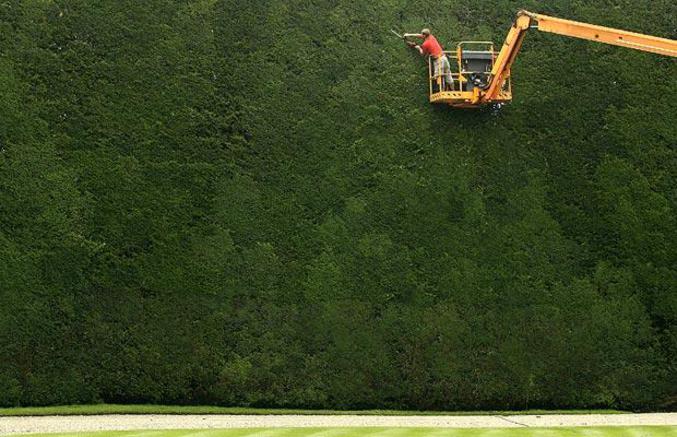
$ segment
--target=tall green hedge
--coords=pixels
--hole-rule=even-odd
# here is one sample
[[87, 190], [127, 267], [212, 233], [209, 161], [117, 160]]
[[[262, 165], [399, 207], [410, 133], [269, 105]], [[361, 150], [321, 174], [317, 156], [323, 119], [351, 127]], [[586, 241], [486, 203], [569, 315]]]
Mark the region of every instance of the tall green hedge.
[[501, 41], [519, 8], [674, 38], [675, 3], [667, 0], [570, 1], [454, 0], [435, 1], [261, 0], [8, 0], [0, 3], [0, 406], [104, 402], [138, 402], [292, 407], [445, 409], [606, 407], [646, 409], [675, 405], [677, 373], [677, 85], [674, 59], [532, 32], [513, 70], [515, 102], [499, 110], [459, 111], [427, 104], [426, 63], [390, 34], [390, 27], [410, 31], [430, 26], [448, 48], [463, 38]]

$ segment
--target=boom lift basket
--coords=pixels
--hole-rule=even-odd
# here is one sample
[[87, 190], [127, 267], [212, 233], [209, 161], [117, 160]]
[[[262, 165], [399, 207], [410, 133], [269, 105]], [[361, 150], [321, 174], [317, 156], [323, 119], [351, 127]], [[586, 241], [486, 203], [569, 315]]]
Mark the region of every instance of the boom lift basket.
[[[488, 88], [491, 78], [491, 72], [498, 54], [495, 50], [492, 42], [482, 41], [463, 41], [458, 44], [455, 52], [445, 52], [451, 63], [453, 84], [445, 84], [443, 75], [434, 75], [435, 69], [433, 63], [437, 61], [429, 57], [429, 99], [431, 103], [445, 103], [454, 107], [463, 108], [474, 108], [479, 106], [480, 92]], [[508, 73], [503, 87], [494, 102], [500, 103], [509, 102], [512, 98], [510, 77]]]

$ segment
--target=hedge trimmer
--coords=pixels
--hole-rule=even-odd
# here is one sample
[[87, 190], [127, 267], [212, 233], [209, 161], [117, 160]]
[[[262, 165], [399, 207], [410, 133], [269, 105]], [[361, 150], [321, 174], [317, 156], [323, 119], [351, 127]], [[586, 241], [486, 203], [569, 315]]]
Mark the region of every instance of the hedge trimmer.
[[396, 36], [401, 39], [404, 40], [405, 40], [405, 37], [394, 30], [392, 28], [390, 31]]
[[394, 30], [393, 29], [389, 30], [396, 36], [400, 39], [401, 39], [410, 47], [414, 47], [415, 45], [416, 44], [412, 42], [407, 40], [407, 34], [400, 34]]

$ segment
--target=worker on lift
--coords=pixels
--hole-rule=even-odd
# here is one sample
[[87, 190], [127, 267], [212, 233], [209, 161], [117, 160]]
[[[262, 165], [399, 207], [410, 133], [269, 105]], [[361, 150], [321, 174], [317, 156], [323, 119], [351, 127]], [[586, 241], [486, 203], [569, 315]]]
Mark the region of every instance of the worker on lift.
[[[434, 77], [442, 76], [442, 90], [450, 90], [453, 86], [453, 79], [449, 61], [442, 47], [437, 40], [431, 33], [430, 29], [424, 28], [420, 34], [404, 34], [403, 36], [408, 46], [417, 50], [423, 56], [429, 56], [433, 59]], [[422, 45], [418, 45], [414, 42], [406, 39], [411, 37], [424, 39]]]

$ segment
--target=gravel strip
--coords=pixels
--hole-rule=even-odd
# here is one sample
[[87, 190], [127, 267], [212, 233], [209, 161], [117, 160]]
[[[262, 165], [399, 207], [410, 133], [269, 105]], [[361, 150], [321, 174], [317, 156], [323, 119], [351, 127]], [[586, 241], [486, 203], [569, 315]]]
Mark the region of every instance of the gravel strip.
[[677, 426], [677, 413], [654, 413], [650, 414], [620, 414], [606, 415], [602, 414], [580, 415], [465, 416], [331, 416], [273, 415], [269, 416], [255, 415], [111, 415], [89, 416], [48, 416], [0, 417], [0, 435], [32, 433], [54, 433], [104, 431], [118, 430], [203, 429], [287, 427], [421, 427], [442, 428], [497, 428], [520, 427], [631, 426], [649, 426], [660, 425]]

